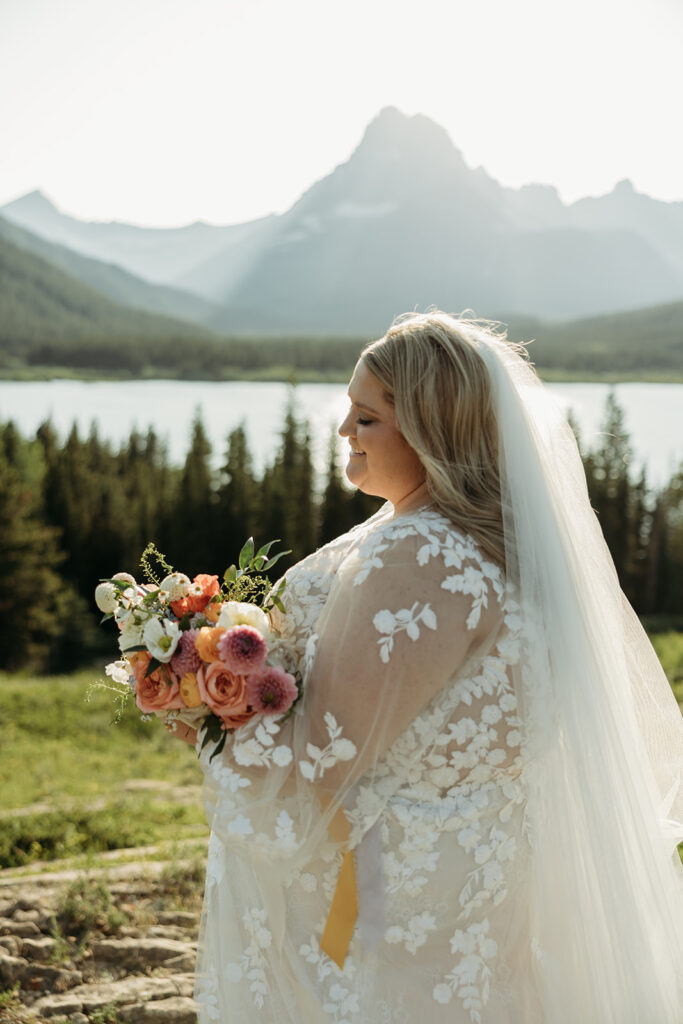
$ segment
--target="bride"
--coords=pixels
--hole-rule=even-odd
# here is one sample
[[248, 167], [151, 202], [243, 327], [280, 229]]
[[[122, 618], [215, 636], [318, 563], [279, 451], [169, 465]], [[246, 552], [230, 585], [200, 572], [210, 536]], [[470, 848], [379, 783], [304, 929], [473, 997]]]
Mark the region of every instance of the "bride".
[[683, 721], [653, 650], [623, 595], [590, 504], [574, 436], [519, 348], [475, 321], [433, 313], [403, 316], [363, 352], [349, 385], [350, 409], [339, 431], [349, 442], [348, 478], [362, 490], [387, 499], [377, 514], [287, 571], [286, 610], [274, 623], [288, 641], [305, 680], [304, 706], [286, 724], [240, 730], [213, 760], [211, 743], [200, 753], [211, 832], [196, 981], [200, 1024], [355, 1024], [678, 1024], [683, 1018], [683, 875], [675, 844], [682, 839]]

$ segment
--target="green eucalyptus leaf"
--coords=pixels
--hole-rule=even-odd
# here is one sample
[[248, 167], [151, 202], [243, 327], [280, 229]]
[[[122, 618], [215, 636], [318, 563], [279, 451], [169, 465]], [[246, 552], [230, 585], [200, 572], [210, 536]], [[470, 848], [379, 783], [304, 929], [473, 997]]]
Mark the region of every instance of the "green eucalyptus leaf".
[[128, 654], [130, 653], [146, 651], [147, 649], [146, 645], [142, 644], [143, 645], [135, 645], [127, 648], [121, 652], [124, 654]]
[[160, 667], [161, 664], [156, 658], [152, 657], [148, 666], [147, 670], [145, 674], [145, 678], [149, 676]]

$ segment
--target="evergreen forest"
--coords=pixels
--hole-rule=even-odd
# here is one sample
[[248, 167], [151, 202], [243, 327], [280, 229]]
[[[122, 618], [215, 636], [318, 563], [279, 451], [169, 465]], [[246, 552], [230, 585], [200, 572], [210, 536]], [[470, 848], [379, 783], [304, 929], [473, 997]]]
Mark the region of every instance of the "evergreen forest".
[[[256, 474], [243, 427], [229, 433], [218, 471], [201, 418], [196, 418], [184, 465], [172, 465], [156, 433], [132, 434], [120, 449], [101, 439], [95, 430], [81, 438], [75, 428], [61, 441], [49, 421], [42, 424], [33, 438], [22, 437], [11, 421], [0, 427], [0, 670], [58, 672], [110, 658], [115, 648], [115, 630], [111, 622], [101, 628], [92, 596], [98, 580], [122, 570], [137, 572], [140, 556], [148, 541], [153, 541], [175, 567], [191, 575], [201, 572], [219, 573], [235, 561], [246, 538], [253, 535], [257, 545], [276, 538], [292, 553], [278, 564], [277, 573], [368, 516], [382, 503], [344, 485], [332, 435], [325, 479], [315, 480], [308, 424], [297, 421], [291, 406], [283, 423], [278, 451], [262, 473]], [[645, 474], [632, 475], [630, 445], [621, 410], [612, 395], [606, 406], [602, 447], [583, 454], [590, 498], [611, 551], [623, 589], [639, 615], [658, 628], [683, 627], [683, 465], [661, 489], [650, 489]]]

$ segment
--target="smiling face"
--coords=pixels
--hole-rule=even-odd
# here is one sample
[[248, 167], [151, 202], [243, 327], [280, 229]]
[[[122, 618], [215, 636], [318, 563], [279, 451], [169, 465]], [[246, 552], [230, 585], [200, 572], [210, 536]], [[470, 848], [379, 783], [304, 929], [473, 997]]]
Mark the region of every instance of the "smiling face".
[[386, 398], [381, 384], [361, 359], [357, 364], [350, 382], [348, 392], [351, 408], [339, 428], [339, 434], [349, 439], [350, 451], [346, 474], [350, 482], [366, 493], [384, 498], [396, 506], [413, 495], [423, 496], [422, 491], [426, 494], [425, 471], [415, 452], [408, 444], [396, 426], [394, 407]]

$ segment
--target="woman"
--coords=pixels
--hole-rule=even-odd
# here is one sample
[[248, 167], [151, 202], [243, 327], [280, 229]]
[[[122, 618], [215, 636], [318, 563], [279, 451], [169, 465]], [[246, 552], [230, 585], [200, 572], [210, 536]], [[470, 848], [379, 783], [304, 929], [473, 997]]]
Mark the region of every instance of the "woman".
[[587, 496], [580, 459], [570, 430], [518, 349], [474, 322], [434, 313], [403, 317], [363, 352], [349, 386], [350, 410], [339, 431], [349, 442], [348, 479], [387, 502], [377, 514], [287, 572], [286, 613], [276, 624], [295, 650], [294, 661], [305, 677], [304, 707], [284, 725], [238, 734], [219, 757], [201, 754], [211, 834], [196, 986], [201, 1022], [230, 1022], [496, 1024], [678, 1024], [683, 1018], [683, 902], [676, 842], [683, 837], [681, 808], [682, 722], [659, 662], [621, 592]]

